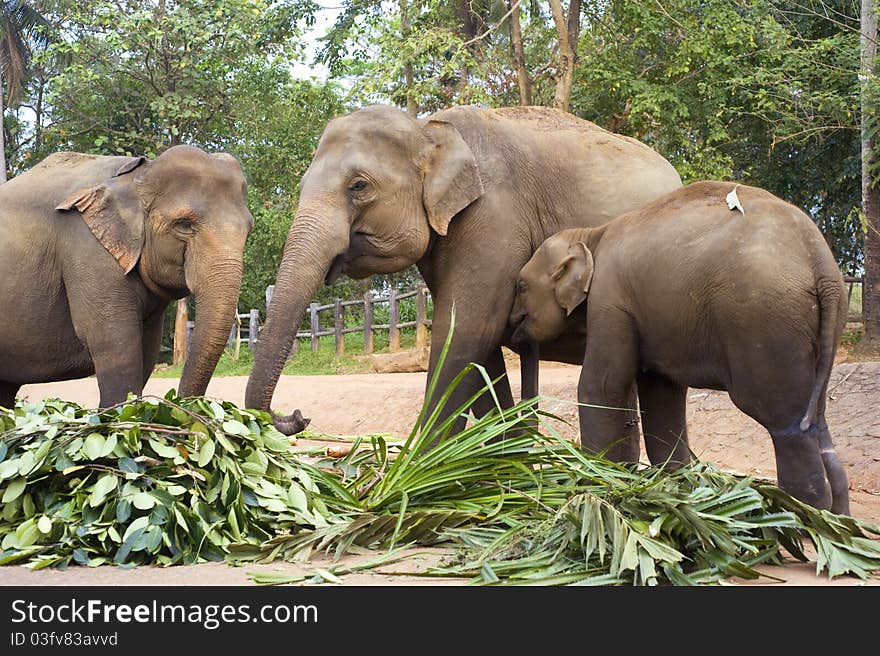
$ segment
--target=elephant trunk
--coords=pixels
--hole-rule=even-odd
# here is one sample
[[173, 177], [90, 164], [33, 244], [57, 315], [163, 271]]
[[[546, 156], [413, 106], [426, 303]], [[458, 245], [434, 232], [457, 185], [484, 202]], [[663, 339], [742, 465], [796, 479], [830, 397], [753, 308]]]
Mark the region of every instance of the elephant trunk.
[[[261, 333], [252, 371], [246, 388], [245, 405], [249, 408], [269, 411], [273, 394], [306, 310], [326, 276], [329, 269], [348, 248], [349, 235], [347, 218], [343, 209], [329, 202], [301, 202], [285, 245], [283, 257], [278, 272], [271, 304], [268, 310], [266, 323]], [[293, 434], [303, 429], [307, 423], [297, 412], [287, 417], [275, 416], [275, 425], [285, 434]]]
[[243, 270], [242, 257], [231, 252], [219, 259], [191, 258], [204, 260], [187, 264], [187, 284], [195, 300], [195, 325], [179, 387], [179, 394], [184, 397], [204, 394], [217, 363], [226, 345], [237, 308]]

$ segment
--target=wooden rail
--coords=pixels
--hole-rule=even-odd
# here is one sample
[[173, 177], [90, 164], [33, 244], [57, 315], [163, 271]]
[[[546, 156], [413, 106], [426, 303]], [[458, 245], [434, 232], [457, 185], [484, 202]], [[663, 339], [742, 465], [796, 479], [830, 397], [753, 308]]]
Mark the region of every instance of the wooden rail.
[[[431, 292], [425, 287], [401, 293], [391, 290], [387, 295], [375, 297], [370, 293], [365, 294], [363, 299], [349, 300], [336, 299], [333, 303], [325, 304], [311, 303], [309, 307], [309, 331], [297, 331], [294, 349], [298, 349], [299, 339], [308, 340], [312, 353], [318, 350], [321, 337], [335, 336], [335, 353], [342, 355], [345, 349], [344, 334], [364, 333], [364, 353], [374, 352], [374, 332], [387, 330], [389, 335], [389, 351], [399, 350], [401, 329], [416, 328], [416, 347], [427, 346], [428, 329], [432, 322], [428, 315], [428, 298]], [[238, 313], [231, 328], [227, 344], [231, 350], [237, 343], [247, 343], [250, 350], [255, 353], [258, 345], [261, 327], [259, 310], [252, 309], [247, 313]], [[416, 319], [409, 321], [400, 321], [400, 302], [414, 297], [416, 305]], [[346, 309], [355, 307], [363, 310], [363, 320], [360, 325], [346, 326]], [[374, 324], [375, 305], [388, 304], [388, 323]], [[333, 311], [332, 329], [321, 329], [321, 313]], [[266, 291], [267, 309], [271, 302], [274, 286], [269, 286]], [[188, 334], [195, 322], [189, 321]]]
[[[850, 308], [852, 301], [853, 287], [858, 284], [862, 286], [862, 291], [864, 288], [864, 277], [844, 276], [844, 282], [847, 288], [847, 292], [848, 308]], [[848, 317], [848, 321], [853, 322], [863, 322], [864, 318], [863, 311], [855, 313], [850, 310]]]
[[[428, 299], [430, 292], [425, 286], [413, 290], [401, 293], [391, 290], [387, 296], [374, 297], [369, 291], [362, 299], [348, 300], [336, 299], [333, 303], [321, 305], [312, 302], [309, 307], [310, 331], [297, 331], [294, 346], [294, 354], [298, 348], [300, 339], [308, 339], [312, 353], [318, 350], [321, 337], [334, 335], [336, 354], [344, 354], [344, 335], [359, 332], [364, 334], [364, 353], [374, 352], [374, 332], [378, 330], [389, 330], [389, 349], [394, 352], [400, 348], [400, 329], [416, 327], [416, 347], [427, 346], [428, 330], [433, 321], [428, 317]], [[228, 347], [233, 350], [237, 343], [247, 343], [252, 353], [256, 351], [261, 327], [259, 310], [252, 309], [248, 312], [236, 314], [228, 340]], [[400, 301], [416, 297], [416, 320], [400, 322]], [[363, 323], [358, 326], [345, 326], [346, 308], [363, 307]], [[374, 306], [385, 303], [389, 305], [389, 323], [374, 324]], [[845, 276], [844, 280], [847, 290], [848, 305], [852, 302], [853, 289], [857, 285], [864, 285], [864, 277]], [[333, 310], [334, 316], [333, 329], [320, 330], [320, 313]], [[849, 322], [863, 322], [863, 312], [850, 312], [848, 318]], [[273, 284], [266, 289], [266, 308], [270, 305], [274, 288]], [[195, 322], [189, 321], [187, 325], [187, 346]]]

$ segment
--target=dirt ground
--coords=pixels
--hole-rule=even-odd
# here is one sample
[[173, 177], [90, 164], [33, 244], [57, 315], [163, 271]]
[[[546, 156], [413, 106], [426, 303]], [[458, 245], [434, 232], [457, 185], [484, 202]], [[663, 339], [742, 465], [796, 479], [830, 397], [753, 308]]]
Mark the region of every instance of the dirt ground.
[[[421, 408], [426, 373], [415, 373], [318, 376], [283, 376], [274, 395], [274, 410], [288, 412], [299, 407], [312, 421], [308, 429], [315, 439], [300, 441], [300, 447], [321, 445], [320, 435], [350, 435], [380, 433], [401, 438], [407, 435]], [[840, 459], [845, 463], [849, 477], [852, 515], [880, 525], [880, 362], [840, 362], [835, 367], [829, 387], [827, 418]], [[774, 479], [776, 470], [770, 437], [761, 427], [734, 407], [726, 393], [694, 389], [689, 392], [688, 422], [691, 447], [698, 458], [738, 472]], [[326, 561], [302, 565], [285, 563], [237, 568], [215, 563], [188, 567], [119, 569], [108, 567], [94, 569], [71, 568], [66, 571], [42, 570], [35, 573], [22, 567], [0, 568], [0, 585], [248, 585], [250, 571], [299, 572], [330, 564]], [[579, 366], [549, 365], [541, 368], [541, 394], [549, 399], [541, 406], [566, 421], [557, 425], [564, 435], [577, 436], [575, 399]], [[407, 585], [462, 584], [460, 580], [429, 580], [406, 575], [439, 563], [445, 552], [439, 549], [418, 549], [410, 559], [372, 571], [345, 575], [343, 582], [349, 585]], [[880, 578], [865, 582], [846, 577], [829, 580], [815, 575], [814, 565], [793, 562], [784, 566], [763, 568], [772, 578], [758, 580], [758, 585], [880, 585]], [[29, 398], [61, 397], [86, 405], [97, 405], [98, 391], [94, 379], [26, 386], [20, 394]], [[214, 378], [206, 394], [243, 405], [246, 377]], [[144, 393], [161, 395], [178, 383], [173, 379], [152, 378]], [[518, 371], [510, 370], [511, 380], [518, 381]], [[514, 395], [519, 396], [518, 382], [513, 382]]]

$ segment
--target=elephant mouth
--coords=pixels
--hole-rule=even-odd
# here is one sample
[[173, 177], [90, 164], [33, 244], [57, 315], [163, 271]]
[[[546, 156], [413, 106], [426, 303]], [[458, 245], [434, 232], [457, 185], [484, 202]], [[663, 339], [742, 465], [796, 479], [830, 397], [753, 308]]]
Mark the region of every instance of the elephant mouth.
[[345, 254], [343, 253], [336, 256], [332, 261], [325, 278], [325, 284], [332, 285], [340, 277], [344, 270], [345, 264]]
[[513, 344], [518, 345], [524, 345], [532, 341], [532, 340], [528, 333], [527, 322], [528, 315], [524, 315], [511, 320], [510, 324], [513, 329], [510, 339]]

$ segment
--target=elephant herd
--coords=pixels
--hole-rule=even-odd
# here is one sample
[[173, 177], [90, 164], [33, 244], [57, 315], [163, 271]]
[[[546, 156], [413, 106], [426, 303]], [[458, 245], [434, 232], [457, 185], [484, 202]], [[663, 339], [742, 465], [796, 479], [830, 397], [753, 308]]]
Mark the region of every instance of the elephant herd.
[[[419, 119], [393, 107], [369, 106], [329, 122], [300, 185], [300, 199], [277, 274], [275, 291], [246, 390], [245, 407], [267, 411], [303, 315], [320, 286], [344, 274], [357, 279], [417, 266], [434, 298], [433, 336], [428, 375], [439, 380], [430, 408], [467, 363], [481, 363], [495, 382], [495, 396], [506, 408], [515, 404], [501, 349], [504, 345], [523, 357], [524, 395], [536, 393], [538, 359], [583, 365], [578, 391], [582, 446], [621, 462], [637, 460], [641, 435], [651, 464], [675, 469], [691, 460], [684, 414], [688, 386], [726, 390], [739, 408], [764, 426], [772, 436], [780, 486], [806, 503], [848, 515], [848, 483], [824, 417], [827, 383], [847, 312], [843, 278], [820, 232], [805, 213], [764, 190], [710, 180], [684, 186], [673, 165], [645, 144], [554, 109], [456, 107]], [[0, 406], [12, 406], [22, 384], [97, 375], [102, 408], [141, 392], [158, 356], [164, 312], [170, 301], [192, 294], [197, 308], [195, 331], [178, 392], [184, 396], [203, 394], [225, 344], [242, 277], [242, 251], [254, 221], [247, 208], [245, 177], [235, 157], [176, 145], [154, 159], [55, 153], [0, 188]], [[476, 395], [485, 382], [473, 371], [455, 389], [440, 416]], [[273, 415], [280, 430], [292, 435], [305, 427], [300, 411], [288, 416]], [[492, 395], [483, 394], [471, 406], [480, 417], [495, 407]], [[438, 359], [455, 315], [455, 326], [445, 359]]]

